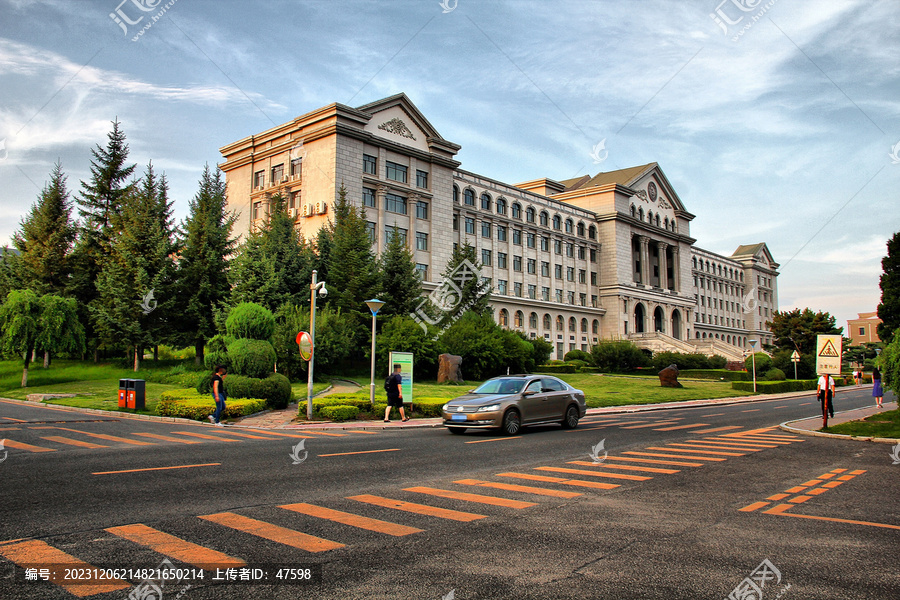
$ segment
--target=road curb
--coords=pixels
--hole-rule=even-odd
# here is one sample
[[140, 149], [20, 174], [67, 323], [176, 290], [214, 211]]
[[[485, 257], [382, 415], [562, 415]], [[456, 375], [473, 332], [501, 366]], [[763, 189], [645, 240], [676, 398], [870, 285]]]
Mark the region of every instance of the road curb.
[[[784, 422], [779, 425], [779, 429], [787, 432], [814, 437], [819, 437], [851, 441], [872, 442], [879, 443], [900, 444], [900, 439], [894, 438], [884, 438], [868, 436], [857, 436], [845, 434], [828, 433], [815, 430], [811, 430], [790, 426], [793, 424], [810, 420], [810, 418], [804, 418]], [[837, 415], [852, 411], [838, 411]]]

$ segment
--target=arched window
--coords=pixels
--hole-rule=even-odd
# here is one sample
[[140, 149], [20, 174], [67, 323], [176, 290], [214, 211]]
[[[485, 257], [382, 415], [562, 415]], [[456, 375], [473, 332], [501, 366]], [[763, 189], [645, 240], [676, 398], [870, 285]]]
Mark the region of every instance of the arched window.
[[544, 227], [547, 227], [549, 223], [549, 214], [545, 211], [541, 211], [540, 216], [540, 225]]
[[507, 309], [502, 309], [499, 313], [499, 325], [503, 327], [507, 327], [508, 323], [509, 315]]
[[532, 207], [528, 207], [526, 211], [526, 221], [530, 223], [534, 223], [535, 221], [535, 209]]
[[513, 202], [511, 206], [511, 217], [517, 219], [522, 219], [521, 212], [522, 212], [521, 208], [521, 204], [518, 202]]
[[561, 315], [557, 317], [556, 322], [556, 329], [561, 332], [564, 328], [564, 320], [562, 316]]
[[583, 222], [579, 222], [577, 225], [577, 235], [584, 237], [585, 235], [585, 226]]
[[586, 318], [582, 318], [581, 321], [581, 333], [587, 333], [588, 331], [588, 321]]
[[636, 217], [636, 209], [635, 205], [632, 204], [631, 207], [631, 215], [633, 218]]
[[595, 240], [597, 236], [597, 231], [595, 226], [591, 225], [588, 229], [588, 236], [591, 240]]
[[561, 229], [561, 217], [558, 215], [554, 215], [553, 220], [553, 227], [556, 231]]
[[599, 320], [595, 319], [594, 319], [592, 323], [592, 331], [593, 335], [599, 335], [599, 324], [600, 326]]
[[697, 269], [697, 261], [696, 257], [693, 257], [692, 261], [693, 263], [693, 269]]
[[636, 303], [634, 310], [634, 329], [635, 333], [645, 333], [645, 311], [644, 307], [642, 303]]
[[695, 332], [696, 336], [696, 339], [700, 339], [701, 335], [700, 332]]
[[453, 188], [453, 201], [455, 204], [459, 204], [459, 190], [458, 186], [454, 185]]
[[504, 198], [499, 198], [496, 203], [496, 211], [498, 214], [505, 215], [507, 212], [507, 202]]
[[464, 201], [465, 205], [475, 206], [475, 194], [474, 190], [470, 189], [466, 189], [464, 193]]
[[654, 331], [665, 333], [665, 318], [664, 313], [661, 307], [657, 307], [654, 311], [653, 317]]
[[707, 333], [705, 332], [703, 332], [702, 337], [704, 339], [708, 338], [707, 337]]
[[577, 323], [575, 317], [570, 317], [569, 320], [569, 330], [570, 332], [574, 332], [576, 331]]
[[550, 330], [552, 326], [551, 320], [551, 316], [550, 315], [545, 313], [543, 317], [543, 328], [547, 330]]
[[529, 327], [533, 329], [537, 329], [538, 325], [538, 317], [537, 313], [533, 312], [531, 312], [529, 318]]
[[524, 314], [521, 310], [517, 310], [514, 316], [514, 325], [516, 328], [520, 328], [524, 327]]
[[568, 234], [572, 234], [574, 230], [574, 223], [572, 219], [568, 217], [565, 221], [565, 232]]
[[491, 209], [492, 201], [491, 196], [487, 193], [483, 193], [481, 196], [481, 209], [490, 211]]

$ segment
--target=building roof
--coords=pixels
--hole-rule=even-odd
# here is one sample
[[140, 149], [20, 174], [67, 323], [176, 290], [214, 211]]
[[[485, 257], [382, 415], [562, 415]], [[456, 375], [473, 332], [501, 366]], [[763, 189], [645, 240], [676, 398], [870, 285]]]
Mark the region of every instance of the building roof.
[[646, 164], [608, 172], [601, 172], [592, 178], [584, 177], [560, 182], [567, 186], [566, 191], [583, 188], [599, 186], [614, 183], [627, 187], [642, 176], [648, 171], [658, 166], [656, 162]]
[[755, 255], [767, 245], [764, 243], [756, 243], [758, 244], [745, 245], [741, 245], [733, 252], [732, 256], [751, 255]]

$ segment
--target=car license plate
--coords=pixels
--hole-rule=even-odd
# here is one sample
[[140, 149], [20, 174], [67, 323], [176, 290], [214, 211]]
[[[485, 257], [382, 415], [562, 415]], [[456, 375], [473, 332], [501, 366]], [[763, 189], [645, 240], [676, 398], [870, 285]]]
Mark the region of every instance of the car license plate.
[[463, 421], [467, 420], [467, 415], [463, 414], [455, 414], [451, 415], [451, 420], [456, 421]]

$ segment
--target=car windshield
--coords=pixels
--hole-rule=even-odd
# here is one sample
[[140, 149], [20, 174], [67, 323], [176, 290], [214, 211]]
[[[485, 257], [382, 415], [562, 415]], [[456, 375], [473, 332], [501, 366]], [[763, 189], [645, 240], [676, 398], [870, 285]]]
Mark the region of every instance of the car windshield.
[[476, 394], [515, 394], [520, 392], [525, 382], [523, 379], [515, 378], [499, 378], [486, 381], [472, 392]]

